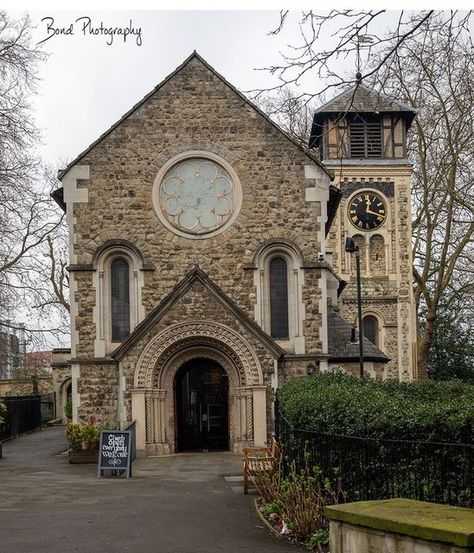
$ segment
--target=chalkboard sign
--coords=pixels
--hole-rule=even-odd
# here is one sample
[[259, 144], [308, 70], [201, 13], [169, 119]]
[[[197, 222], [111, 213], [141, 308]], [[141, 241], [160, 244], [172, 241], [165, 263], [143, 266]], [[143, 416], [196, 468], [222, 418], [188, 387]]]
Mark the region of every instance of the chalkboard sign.
[[131, 477], [131, 431], [102, 430], [100, 437], [98, 473], [98, 477], [102, 476], [104, 470], [122, 471], [126, 471], [127, 478]]

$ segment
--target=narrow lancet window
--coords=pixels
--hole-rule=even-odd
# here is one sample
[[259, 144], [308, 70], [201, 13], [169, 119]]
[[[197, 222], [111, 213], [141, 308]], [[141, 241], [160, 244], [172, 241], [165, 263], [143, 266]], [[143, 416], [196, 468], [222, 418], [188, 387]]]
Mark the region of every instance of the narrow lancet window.
[[270, 261], [269, 268], [270, 300], [270, 316], [271, 336], [280, 339], [289, 339], [288, 295], [288, 269], [286, 260], [282, 257], [275, 257]]
[[111, 265], [111, 310], [112, 332], [112, 341], [121, 341], [127, 337], [130, 333], [130, 294], [129, 265], [125, 258], [120, 257], [114, 260]]

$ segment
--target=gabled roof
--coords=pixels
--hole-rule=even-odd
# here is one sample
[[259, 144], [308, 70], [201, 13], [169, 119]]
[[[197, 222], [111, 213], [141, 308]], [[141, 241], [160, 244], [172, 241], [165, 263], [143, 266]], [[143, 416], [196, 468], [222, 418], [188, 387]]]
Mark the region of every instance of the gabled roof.
[[207, 274], [198, 267], [196, 267], [187, 274], [161, 302], [134, 330], [111, 355], [115, 360], [121, 360], [127, 353], [169, 310], [191, 287], [196, 282], [200, 282], [219, 302], [222, 305], [231, 312], [233, 316], [241, 322], [247, 329], [253, 335], [271, 351], [276, 358], [279, 358], [285, 354], [284, 350], [266, 333], [239, 307], [211, 280]]
[[[328, 345], [329, 361], [336, 362], [347, 362], [359, 360], [359, 347], [358, 342], [351, 341], [352, 335], [352, 326], [335, 312], [331, 309], [328, 309]], [[364, 337], [363, 340], [363, 352], [365, 361], [383, 362], [387, 363], [390, 359], [370, 341]]]
[[82, 152], [62, 170], [58, 174], [58, 178], [61, 180], [71, 168], [79, 162], [84, 157], [100, 142], [122, 123], [126, 119], [139, 108], [154, 94], [159, 90], [188, 64], [192, 59], [197, 59], [211, 72], [226, 85], [248, 105], [282, 134], [293, 144], [306, 154], [311, 161], [319, 166], [328, 176], [332, 181], [334, 176], [331, 170], [327, 169], [316, 156], [295, 140], [280, 127], [274, 121], [230, 83], [212, 67], [195, 51], [189, 57], [140, 101], [136, 104], [115, 123], [87, 148]]

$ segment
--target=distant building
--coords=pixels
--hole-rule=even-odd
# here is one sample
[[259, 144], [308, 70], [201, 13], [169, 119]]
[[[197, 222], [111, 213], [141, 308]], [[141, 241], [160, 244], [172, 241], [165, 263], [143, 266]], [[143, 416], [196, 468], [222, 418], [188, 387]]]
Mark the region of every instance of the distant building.
[[4, 321], [0, 323], [0, 379], [8, 379], [13, 378], [24, 371], [25, 366], [26, 342], [24, 324], [15, 324], [10, 321]]
[[52, 361], [53, 351], [36, 351], [32, 352], [26, 352], [26, 373], [30, 376], [44, 374], [46, 373], [51, 374], [52, 372]]

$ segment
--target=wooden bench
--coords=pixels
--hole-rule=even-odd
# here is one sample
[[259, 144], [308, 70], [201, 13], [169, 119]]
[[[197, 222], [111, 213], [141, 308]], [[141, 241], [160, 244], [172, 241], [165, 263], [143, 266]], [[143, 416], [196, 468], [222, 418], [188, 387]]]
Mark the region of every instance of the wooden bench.
[[243, 449], [244, 458], [243, 459], [244, 485], [244, 494], [248, 494], [249, 487], [258, 488], [257, 482], [264, 472], [274, 471], [279, 461], [279, 445], [273, 436], [269, 447], [256, 448], [254, 447]]

